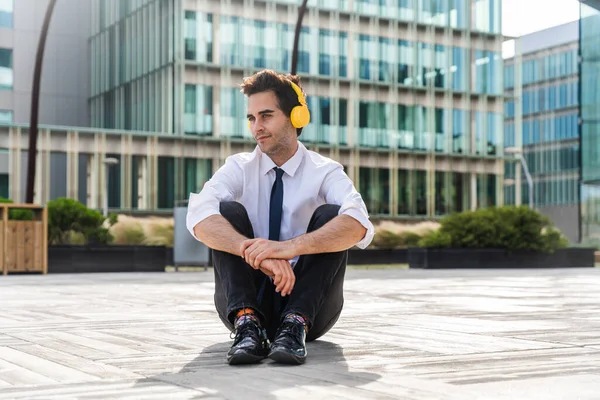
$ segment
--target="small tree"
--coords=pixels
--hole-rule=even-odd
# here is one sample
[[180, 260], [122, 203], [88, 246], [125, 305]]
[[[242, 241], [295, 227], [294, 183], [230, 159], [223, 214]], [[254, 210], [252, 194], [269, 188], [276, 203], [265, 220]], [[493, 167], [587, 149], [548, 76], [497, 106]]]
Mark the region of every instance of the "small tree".
[[58, 198], [47, 203], [48, 213], [48, 239], [50, 244], [70, 244], [70, 239], [73, 232], [83, 234], [87, 243], [92, 244], [107, 244], [111, 242], [112, 238], [107, 228], [103, 226], [105, 219], [101, 213], [93, 209], [89, 209], [84, 205], [76, 200], [68, 198]]

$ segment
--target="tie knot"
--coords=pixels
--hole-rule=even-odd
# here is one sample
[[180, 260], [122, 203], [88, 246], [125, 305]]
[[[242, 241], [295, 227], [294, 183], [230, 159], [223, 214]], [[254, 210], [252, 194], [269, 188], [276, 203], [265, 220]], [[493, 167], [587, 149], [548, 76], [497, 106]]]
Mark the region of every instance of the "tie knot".
[[276, 167], [274, 167], [275, 173], [276, 173], [276, 177], [277, 179], [281, 179], [284, 173], [284, 170], [280, 168]]

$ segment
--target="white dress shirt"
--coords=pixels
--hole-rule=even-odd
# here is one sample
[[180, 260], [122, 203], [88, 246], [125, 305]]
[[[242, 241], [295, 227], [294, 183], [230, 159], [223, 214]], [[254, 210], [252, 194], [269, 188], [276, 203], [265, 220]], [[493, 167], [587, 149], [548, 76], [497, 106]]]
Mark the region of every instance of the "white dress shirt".
[[[363, 249], [369, 245], [373, 238], [374, 228], [369, 219], [367, 208], [361, 196], [354, 187], [353, 183], [345, 173], [341, 164], [307, 149], [302, 143], [298, 141], [298, 150], [281, 168], [285, 172], [283, 176], [283, 205], [280, 235], [280, 240], [284, 241], [305, 234], [310, 220], [317, 207], [327, 203], [341, 206], [339, 213], [351, 216], [363, 225], [368, 231], [356, 246]], [[252, 153], [239, 153], [228, 157], [225, 163], [204, 186], [200, 193], [190, 193], [187, 217], [187, 228], [196, 239], [193, 229], [200, 222], [211, 215], [219, 214], [219, 202], [224, 201], [237, 201], [246, 208], [256, 238], [269, 238], [269, 206], [272, 187], [275, 180], [274, 162], [257, 147]]]

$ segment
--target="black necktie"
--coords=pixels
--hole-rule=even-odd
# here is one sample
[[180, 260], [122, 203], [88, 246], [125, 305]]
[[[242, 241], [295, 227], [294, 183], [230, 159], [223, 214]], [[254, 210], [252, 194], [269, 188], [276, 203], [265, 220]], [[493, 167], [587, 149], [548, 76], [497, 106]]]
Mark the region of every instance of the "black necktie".
[[272, 188], [270, 202], [269, 227], [269, 240], [279, 241], [280, 237], [280, 232], [282, 212], [283, 196], [283, 186], [282, 177], [284, 172], [282, 169], [275, 167], [276, 178]]

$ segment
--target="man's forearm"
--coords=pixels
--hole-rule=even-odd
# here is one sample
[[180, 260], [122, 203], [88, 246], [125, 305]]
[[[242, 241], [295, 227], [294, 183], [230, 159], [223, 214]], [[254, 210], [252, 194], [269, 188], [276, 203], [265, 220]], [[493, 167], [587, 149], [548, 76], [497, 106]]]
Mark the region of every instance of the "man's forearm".
[[365, 235], [367, 231], [363, 225], [355, 219], [347, 215], [339, 215], [317, 230], [297, 237], [290, 240], [290, 244], [295, 248], [298, 255], [309, 254], [316, 254], [342, 251], [350, 248], [360, 241]]
[[194, 227], [194, 233], [199, 240], [200, 240], [210, 248], [215, 250], [224, 251], [239, 256], [241, 256], [240, 250], [241, 244], [244, 240], [248, 239], [235, 230], [229, 222], [221, 215], [215, 214], [203, 220]]

